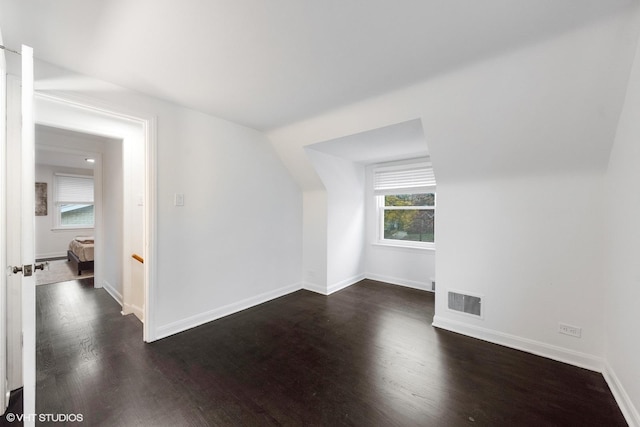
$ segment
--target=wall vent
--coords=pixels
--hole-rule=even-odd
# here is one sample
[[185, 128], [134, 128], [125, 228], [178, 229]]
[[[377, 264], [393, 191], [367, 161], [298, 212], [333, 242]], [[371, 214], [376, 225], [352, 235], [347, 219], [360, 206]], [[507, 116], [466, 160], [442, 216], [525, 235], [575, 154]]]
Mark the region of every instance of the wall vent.
[[475, 316], [482, 317], [482, 297], [463, 294], [449, 291], [448, 294], [448, 309]]

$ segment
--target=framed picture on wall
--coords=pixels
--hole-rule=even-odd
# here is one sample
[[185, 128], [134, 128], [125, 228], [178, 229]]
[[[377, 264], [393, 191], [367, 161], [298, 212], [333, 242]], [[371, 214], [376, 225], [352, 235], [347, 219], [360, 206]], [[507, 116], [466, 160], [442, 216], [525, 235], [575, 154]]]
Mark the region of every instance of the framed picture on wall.
[[48, 212], [47, 193], [47, 182], [35, 182], [35, 216], [47, 216]]

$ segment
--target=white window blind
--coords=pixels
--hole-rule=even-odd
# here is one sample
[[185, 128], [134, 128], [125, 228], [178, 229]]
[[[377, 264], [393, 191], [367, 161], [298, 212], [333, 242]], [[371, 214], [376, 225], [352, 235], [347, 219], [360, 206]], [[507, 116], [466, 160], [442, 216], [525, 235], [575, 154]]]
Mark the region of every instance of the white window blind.
[[393, 167], [385, 167], [374, 170], [374, 193], [378, 195], [423, 193], [435, 191], [436, 181], [433, 169], [430, 163], [422, 163]]
[[66, 175], [56, 174], [56, 193], [55, 198], [58, 203], [84, 203], [93, 204], [94, 200], [94, 182], [93, 177], [89, 177], [72, 175]]

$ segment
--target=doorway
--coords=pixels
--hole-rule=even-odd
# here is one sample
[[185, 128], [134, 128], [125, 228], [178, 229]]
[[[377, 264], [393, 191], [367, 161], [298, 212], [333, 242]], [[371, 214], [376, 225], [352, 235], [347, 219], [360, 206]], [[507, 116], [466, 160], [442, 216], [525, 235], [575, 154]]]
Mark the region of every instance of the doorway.
[[[143, 340], [149, 342], [154, 340], [152, 306], [154, 267], [154, 255], [155, 199], [155, 156], [155, 121], [151, 118], [143, 119], [112, 112], [101, 107], [96, 107], [86, 101], [79, 102], [38, 93], [36, 97], [36, 124], [65, 132], [77, 132], [121, 141], [123, 162], [122, 171], [123, 205], [121, 211], [122, 218], [130, 218], [138, 212], [136, 233], [132, 227], [133, 220], [123, 221], [122, 232], [123, 240], [121, 253], [117, 255], [121, 259], [123, 279], [131, 278], [131, 254], [140, 254], [145, 261], [142, 278], [140, 312], [143, 318]], [[7, 348], [8, 374], [13, 390], [23, 385], [22, 369], [33, 369], [35, 374], [35, 362], [32, 367], [22, 363], [23, 353], [21, 344], [22, 316], [18, 309], [21, 305], [20, 288], [16, 286], [16, 292], [7, 292], [7, 308], [16, 308], [7, 314]], [[105, 257], [103, 213], [99, 208], [96, 213], [95, 259], [102, 261]], [[122, 282], [121, 300], [124, 314], [133, 313], [129, 300], [132, 293], [130, 282]], [[96, 264], [94, 281], [98, 287], [105, 287], [104, 261]], [[97, 156], [96, 172], [101, 177], [101, 157]], [[19, 89], [19, 82], [15, 82], [10, 87]], [[8, 200], [12, 200], [11, 194], [7, 194]], [[9, 291], [15, 287], [9, 286]]]
[[[123, 148], [123, 159], [133, 159], [123, 169], [123, 182], [128, 183], [133, 196], [125, 198], [124, 213], [129, 215], [136, 210], [141, 213], [139, 232], [135, 239], [127, 237], [131, 235], [124, 226], [123, 236], [127, 236], [122, 253], [124, 276], [130, 273], [130, 267], [123, 261], [131, 259], [130, 254], [139, 253], [145, 261], [142, 274], [143, 294], [141, 311], [144, 315], [143, 340], [149, 342], [155, 340], [153, 316], [153, 286], [155, 274], [155, 189], [155, 119], [151, 117], [137, 116], [124, 114], [97, 104], [90, 100], [81, 100], [38, 93], [35, 98], [36, 104], [36, 122], [43, 126], [122, 140]], [[23, 352], [20, 344], [22, 325], [20, 313], [15, 310], [7, 313], [7, 341], [15, 341], [7, 353], [8, 377], [15, 377], [14, 389], [25, 383], [25, 390], [36, 383], [29, 378], [35, 378], [35, 362], [28, 358], [23, 361]], [[7, 308], [18, 308], [22, 306], [19, 292], [7, 292]], [[7, 161], [7, 174], [16, 173], [15, 166], [21, 163], [14, 161]], [[19, 93], [20, 82], [17, 81], [8, 86], [13, 92]], [[127, 298], [127, 293], [131, 291], [123, 286], [123, 303]], [[32, 413], [32, 397], [29, 397], [30, 406], [24, 409]], [[25, 354], [32, 344], [25, 339]], [[23, 193], [33, 195], [33, 182], [30, 188]], [[11, 103], [12, 110], [20, 111], [20, 106]], [[103, 248], [98, 245], [98, 259]], [[7, 200], [12, 200], [12, 196], [7, 192]], [[12, 93], [10, 99], [20, 98]], [[15, 191], [7, 185], [7, 190]], [[25, 336], [30, 335], [27, 330]]]
[[[122, 206], [123, 202], [122, 169], [122, 141], [36, 124], [35, 137], [36, 216], [35, 221], [35, 257], [38, 262], [47, 261], [49, 268], [36, 274], [36, 284], [40, 285], [93, 277], [95, 264], [103, 267], [96, 287], [103, 287], [122, 305], [122, 292], [113, 292], [122, 286]], [[98, 253], [104, 258], [95, 259], [95, 232], [104, 240]], [[95, 230], [95, 226], [102, 226], [104, 230]]]
[[[133, 313], [143, 321], [143, 341], [152, 341], [151, 327], [153, 320], [150, 311], [154, 268], [154, 243], [155, 181], [155, 120], [126, 114], [107, 108], [92, 101], [58, 97], [47, 94], [36, 94], [36, 124], [64, 130], [68, 132], [78, 132], [111, 141], [104, 144], [112, 144], [114, 140], [121, 142], [121, 154], [122, 200], [121, 212], [122, 222], [122, 242], [119, 257], [122, 265], [121, 286], [109, 280], [104, 268], [108, 263], [108, 257], [114, 256], [114, 245], [104, 246], [110, 240], [102, 234], [115, 216], [107, 217], [105, 209], [96, 211], [95, 259], [104, 261], [95, 265], [95, 287], [105, 287], [122, 306], [123, 314]], [[140, 263], [139, 259], [144, 262], [141, 273], [133, 274]], [[139, 283], [131, 283], [134, 277], [139, 277]], [[105, 151], [105, 160], [107, 155], [114, 156]]]

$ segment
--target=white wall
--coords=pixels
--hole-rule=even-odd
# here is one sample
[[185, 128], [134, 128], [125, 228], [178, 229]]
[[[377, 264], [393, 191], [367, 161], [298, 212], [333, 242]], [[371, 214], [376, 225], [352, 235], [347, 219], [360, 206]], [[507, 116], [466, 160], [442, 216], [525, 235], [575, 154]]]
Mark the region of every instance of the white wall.
[[123, 160], [122, 141], [114, 141], [104, 144], [104, 152], [102, 160], [103, 168], [103, 227], [105, 231], [103, 235], [103, 245], [104, 249], [102, 261], [105, 267], [103, 279], [107, 288], [113, 291], [117, 299], [122, 303], [123, 285], [122, 276], [123, 272]]
[[313, 191], [304, 191], [303, 196], [303, 246], [302, 251], [303, 261], [302, 265], [304, 281], [303, 284], [306, 289], [321, 293], [327, 293], [328, 261], [328, 239], [327, 235], [328, 221], [328, 197], [327, 192], [323, 189], [318, 189]]
[[604, 279], [605, 293], [605, 355], [610, 385], [619, 402], [624, 402], [621, 406], [631, 426], [640, 426], [640, 341], [638, 331], [640, 323], [640, 311], [637, 306], [640, 301], [640, 187], [640, 44], [636, 51], [635, 61], [631, 74], [625, 103], [618, 128], [607, 171], [604, 202], [606, 209], [605, 245], [607, 257]]
[[[301, 200], [299, 191], [263, 136], [256, 131], [186, 109], [171, 107], [167, 115], [159, 114], [158, 194], [159, 257], [158, 261], [160, 325], [167, 325], [167, 330], [183, 326], [178, 322], [203, 313], [215, 316], [214, 310], [259, 296], [300, 287], [301, 233]], [[173, 207], [175, 193], [184, 194], [185, 207]]]
[[125, 237], [123, 250], [124, 254], [123, 265], [123, 314], [134, 313], [140, 320], [144, 321], [144, 266], [131, 257], [135, 254], [143, 258], [150, 258], [145, 249], [145, 209], [144, 202], [147, 165], [145, 159], [145, 144], [133, 138], [124, 138], [122, 147], [123, 155], [123, 233]]
[[373, 244], [369, 244], [366, 248], [366, 272], [365, 274], [367, 278], [393, 284], [400, 285], [423, 290], [432, 291], [431, 279], [436, 279], [435, 264], [436, 250], [405, 248]]
[[36, 216], [35, 221], [36, 259], [40, 259], [60, 257], [66, 257], [69, 244], [70, 241], [77, 236], [93, 235], [94, 229], [88, 228], [68, 230], [54, 229], [54, 221], [55, 209], [53, 191], [53, 182], [55, 173], [67, 173], [80, 175], [93, 176], [93, 169], [79, 169], [56, 166], [37, 164], [35, 167], [35, 176], [36, 182], [43, 182], [47, 183], [47, 191], [48, 207], [46, 216]]
[[[603, 177], [626, 88], [626, 79], [637, 37], [637, 27], [628, 11], [563, 34], [557, 34], [500, 54], [411, 87], [364, 101], [268, 132], [275, 148], [305, 192], [317, 192], [322, 183], [305, 157], [305, 146], [417, 118], [421, 119], [438, 183], [436, 318], [441, 326], [445, 326], [590, 368], [601, 369], [603, 360], [602, 254], [602, 207], [589, 201], [603, 188]], [[454, 314], [443, 306], [448, 288], [474, 291], [486, 297], [485, 320], [477, 321]], [[561, 321], [583, 327], [583, 337], [578, 339], [557, 334], [557, 324]], [[327, 208], [318, 197], [315, 204], [305, 203], [304, 217]], [[305, 230], [305, 251], [314, 245], [306, 237], [322, 234]], [[305, 254], [305, 266], [322, 263], [320, 256], [313, 260]]]
[[365, 179], [364, 166], [342, 158], [308, 148], [307, 153], [327, 192], [327, 223], [326, 248], [327, 252], [326, 283], [319, 291], [326, 294], [334, 292], [358, 281], [364, 278], [364, 260], [365, 218], [364, 201]]
[[[437, 229], [438, 236], [437, 281], [444, 289], [438, 288], [434, 324], [443, 327], [595, 369], [601, 368], [603, 329], [602, 296], [605, 290], [602, 281], [603, 203], [593, 202], [602, 196], [603, 174], [595, 172], [487, 179], [455, 184], [439, 183]], [[447, 309], [447, 289], [483, 296], [484, 319], [474, 319]], [[558, 322], [582, 327], [582, 338], [576, 338], [558, 334]]]
[[[74, 97], [87, 98], [134, 115], [155, 116], [157, 120], [157, 258], [153, 261], [157, 267], [157, 282], [153, 284], [156, 296], [152, 336], [157, 339], [260, 302], [288, 293], [301, 287], [302, 231], [302, 200], [300, 191], [274, 152], [267, 139], [259, 132], [221, 119], [149, 97], [137, 94], [111, 84], [75, 74], [42, 62], [36, 62], [36, 91]], [[174, 193], [185, 194], [185, 207], [174, 207]], [[103, 129], [105, 135], [114, 136], [108, 129]]]

